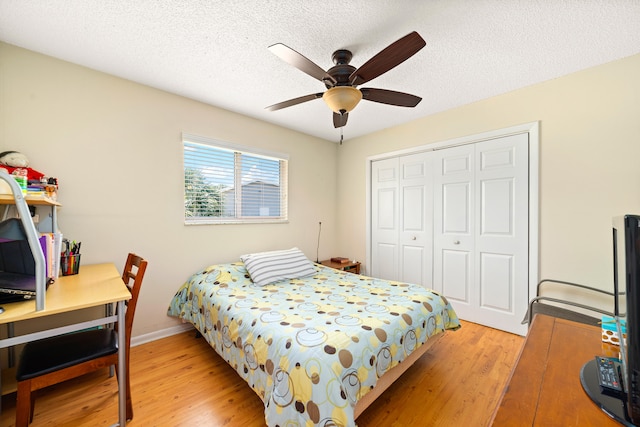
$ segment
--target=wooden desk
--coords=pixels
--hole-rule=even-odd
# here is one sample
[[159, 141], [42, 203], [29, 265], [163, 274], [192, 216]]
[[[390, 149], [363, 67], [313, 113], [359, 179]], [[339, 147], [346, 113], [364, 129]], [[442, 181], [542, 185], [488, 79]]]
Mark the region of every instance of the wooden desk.
[[538, 314], [534, 319], [516, 365], [513, 370], [499, 405], [493, 417], [492, 426], [558, 426], [603, 427], [620, 425], [599, 409], [584, 391], [580, 382], [580, 372], [583, 364], [602, 353], [600, 328]]
[[118, 359], [119, 415], [119, 425], [124, 426], [126, 422], [125, 393], [125, 355], [124, 302], [132, 297], [124, 284], [119, 273], [113, 264], [96, 264], [94, 265], [82, 265], [79, 274], [70, 276], [61, 276], [47, 290], [45, 300], [45, 310], [35, 311], [35, 304], [34, 300], [14, 303], [3, 304], [5, 312], [0, 315], [0, 325], [93, 307], [114, 303], [118, 303], [117, 314], [56, 328], [4, 339], [0, 339], [0, 349], [52, 336], [110, 323], [118, 322], [118, 335], [119, 345]]

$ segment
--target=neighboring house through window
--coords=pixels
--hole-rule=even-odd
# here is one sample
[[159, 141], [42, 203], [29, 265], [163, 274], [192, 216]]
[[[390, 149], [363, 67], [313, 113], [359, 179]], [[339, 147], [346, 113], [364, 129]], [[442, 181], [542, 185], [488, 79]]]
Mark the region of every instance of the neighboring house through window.
[[243, 223], [248, 222], [283, 222], [287, 220], [287, 178], [288, 156], [282, 154], [186, 134], [183, 135], [184, 175], [184, 193], [185, 224]]

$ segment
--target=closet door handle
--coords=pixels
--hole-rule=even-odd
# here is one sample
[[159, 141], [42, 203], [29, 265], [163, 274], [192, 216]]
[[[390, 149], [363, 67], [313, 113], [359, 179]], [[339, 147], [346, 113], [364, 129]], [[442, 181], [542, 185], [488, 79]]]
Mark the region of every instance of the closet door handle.
[[415, 241], [417, 239], [416, 236], [413, 236], [412, 239], [413, 240]]
[[456, 245], [459, 245], [460, 243], [460, 241], [459, 240], [455, 240], [453, 243]]

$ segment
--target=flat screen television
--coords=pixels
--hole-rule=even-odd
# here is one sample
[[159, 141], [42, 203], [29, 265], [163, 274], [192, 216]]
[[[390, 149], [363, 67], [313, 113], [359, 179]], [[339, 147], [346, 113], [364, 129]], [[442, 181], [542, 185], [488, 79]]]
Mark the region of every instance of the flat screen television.
[[[625, 426], [640, 427], [640, 215], [625, 215], [613, 218], [612, 236], [613, 244], [614, 311], [616, 327], [619, 339], [619, 361], [614, 362], [615, 370], [618, 374], [622, 391], [601, 386], [599, 379], [599, 361], [609, 359], [598, 356], [584, 365], [580, 374], [581, 383], [586, 393], [605, 413]], [[626, 329], [626, 341], [623, 337], [623, 324]]]
[[640, 215], [625, 215], [613, 219], [614, 290], [615, 295], [614, 310], [619, 338], [623, 336], [622, 325], [626, 326], [626, 341], [620, 338], [620, 358], [621, 364], [620, 375], [624, 392], [622, 396], [625, 402], [627, 420], [634, 425], [640, 425]]

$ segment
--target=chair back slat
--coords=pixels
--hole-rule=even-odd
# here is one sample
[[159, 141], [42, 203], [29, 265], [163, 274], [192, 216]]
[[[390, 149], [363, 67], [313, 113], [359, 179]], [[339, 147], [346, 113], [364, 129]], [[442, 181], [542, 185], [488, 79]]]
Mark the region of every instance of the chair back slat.
[[141, 257], [133, 253], [129, 253], [127, 259], [122, 276], [123, 281], [131, 293], [131, 299], [126, 302], [125, 325], [127, 343], [129, 343], [130, 339], [133, 322], [139, 295], [141, 287], [147, 266], [147, 261]]

